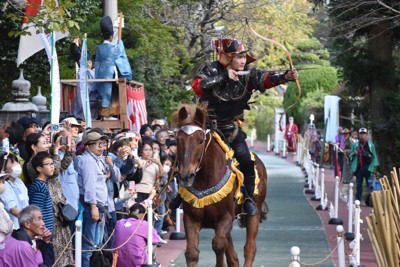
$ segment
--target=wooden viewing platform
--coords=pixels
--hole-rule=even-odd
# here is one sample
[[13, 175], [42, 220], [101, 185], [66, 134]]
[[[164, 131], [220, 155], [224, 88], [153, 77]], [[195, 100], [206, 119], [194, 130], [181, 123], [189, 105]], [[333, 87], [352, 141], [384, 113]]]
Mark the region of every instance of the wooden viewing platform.
[[[128, 82], [124, 79], [90, 79], [86, 82], [113, 82], [117, 83], [118, 87], [118, 91], [113, 90], [112, 95], [112, 105], [118, 106], [118, 120], [92, 120], [92, 127], [103, 127], [106, 129], [120, 129], [129, 128], [129, 124], [127, 112], [127, 83], [129, 84], [131, 88], [138, 89], [144, 87], [143, 83], [138, 82], [132, 80]], [[76, 87], [79, 82], [79, 79], [61, 79], [61, 86], [60, 109], [61, 113], [72, 114], [75, 100], [76, 96]]]

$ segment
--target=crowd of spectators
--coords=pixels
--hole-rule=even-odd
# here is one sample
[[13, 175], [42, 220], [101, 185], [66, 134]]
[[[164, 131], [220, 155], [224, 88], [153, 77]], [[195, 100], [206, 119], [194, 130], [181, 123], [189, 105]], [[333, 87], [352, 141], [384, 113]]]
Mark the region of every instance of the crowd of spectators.
[[173, 132], [164, 125], [154, 124], [144, 124], [138, 132], [133, 132], [128, 129], [113, 131], [99, 127], [86, 128], [84, 123], [73, 117], [64, 118], [58, 131], [53, 131], [50, 122], [40, 126], [36, 118], [22, 117], [18, 121], [5, 124], [0, 130], [0, 170], [0, 260], [1, 266], [15, 266], [11, 263], [27, 262], [19, 266], [74, 266], [74, 258], [72, 238], [75, 231], [75, 220], [82, 220], [82, 250], [82, 266], [90, 266], [96, 253], [91, 252], [101, 248], [115, 248], [114, 253], [119, 255], [116, 266], [140, 266], [146, 262], [147, 256], [146, 250], [147, 230], [146, 213], [148, 200], [153, 200], [153, 209], [156, 214], [154, 222], [153, 237], [154, 248], [168, 242], [164, 237], [169, 229], [174, 223], [168, 211], [168, 203], [177, 195], [177, 184], [171, 172], [176, 155], [177, 145]]

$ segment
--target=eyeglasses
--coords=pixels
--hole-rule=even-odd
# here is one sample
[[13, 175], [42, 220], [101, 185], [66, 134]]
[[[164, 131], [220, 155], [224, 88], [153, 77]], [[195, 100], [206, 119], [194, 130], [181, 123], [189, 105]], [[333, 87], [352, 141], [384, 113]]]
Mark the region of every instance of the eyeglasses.
[[92, 143], [89, 145], [94, 145], [99, 146], [101, 145], [106, 146], [107, 144], [107, 142], [105, 141], [102, 141], [98, 142]]
[[54, 162], [50, 162], [52, 163], [43, 163], [42, 166], [54, 166]]

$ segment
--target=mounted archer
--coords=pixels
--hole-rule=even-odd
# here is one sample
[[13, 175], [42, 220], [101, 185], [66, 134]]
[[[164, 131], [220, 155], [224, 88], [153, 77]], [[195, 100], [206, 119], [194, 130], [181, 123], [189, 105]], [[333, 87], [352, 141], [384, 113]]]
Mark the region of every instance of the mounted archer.
[[254, 167], [246, 141], [247, 135], [240, 127], [244, 119], [244, 109], [249, 106], [247, 103], [250, 98], [253, 91], [258, 90], [263, 93], [268, 89], [287, 82], [297, 80], [298, 76], [298, 72], [294, 69], [282, 74], [275, 74], [262, 69], [249, 67], [248, 65], [256, 60], [254, 57], [250, 56], [245, 46], [239, 41], [235, 39], [220, 39], [215, 42], [216, 49], [219, 55], [219, 60], [206, 64], [198, 73], [192, 84], [192, 88], [199, 98], [199, 102], [208, 102], [208, 112], [210, 127], [221, 132], [225, 138], [225, 140], [234, 151], [235, 157], [238, 161], [245, 178], [244, 182], [246, 198], [244, 205], [245, 212], [249, 215], [254, 215], [258, 212], [253, 199], [253, 193], [255, 185], [255, 176]]

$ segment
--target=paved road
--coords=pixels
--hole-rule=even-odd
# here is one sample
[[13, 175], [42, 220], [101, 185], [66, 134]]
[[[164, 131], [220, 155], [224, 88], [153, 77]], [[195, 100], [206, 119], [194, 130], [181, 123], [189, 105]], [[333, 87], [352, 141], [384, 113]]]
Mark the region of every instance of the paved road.
[[[280, 158], [270, 155], [258, 153], [258, 154], [267, 167], [268, 177], [268, 201], [270, 209], [267, 222], [261, 223], [257, 243], [257, 255], [253, 266], [283, 267], [287, 267], [290, 262], [290, 250], [292, 246], [296, 245], [301, 248], [301, 261], [305, 263], [315, 263], [320, 261], [330, 253], [321, 221], [315, 210], [308, 202], [303, 193], [304, 185], [304, 177], [301, 172], [300, 168]], [[214, 235], [213, 230], [203, 229], [200, 235], [200, 258], [198, 266], [215, 266], [215, 258], [211, 246], [211, 241]], [[232, 234], [234, 240], [236, 251], [238, 252], [240, 263], [244, 264], [243, 251], [245, 235], [245, 230], [239, 228], [235, 222]], [[171, 266], [186, 266], [183, 251]], [[315, 266], [325, 267], [331, 267], [335, 265], [332, 260], [328, 260]]]

